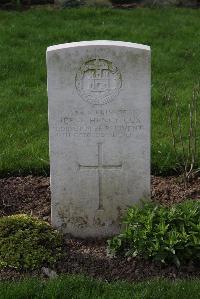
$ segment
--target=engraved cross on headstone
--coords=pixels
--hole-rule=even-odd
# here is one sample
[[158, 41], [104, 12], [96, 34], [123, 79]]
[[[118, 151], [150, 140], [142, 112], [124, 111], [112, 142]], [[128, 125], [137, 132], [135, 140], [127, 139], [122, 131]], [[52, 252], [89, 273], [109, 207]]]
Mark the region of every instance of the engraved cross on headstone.
[[104, 165], [103, 162], [103, 145], [102, 143], [98, 143], [98, 165], [83, 165], [79, 164], [79, 169], [97, 169], [98, 171], [98, 183], [99, 187], [98, 189], [99, 205], [98, 210], [102, 210], [104, 209], [103, 206], [102, 187], [102, 174], [104, 169], [121, 169], [122, 167], [122, 163], [121, 163], [117, 165]]

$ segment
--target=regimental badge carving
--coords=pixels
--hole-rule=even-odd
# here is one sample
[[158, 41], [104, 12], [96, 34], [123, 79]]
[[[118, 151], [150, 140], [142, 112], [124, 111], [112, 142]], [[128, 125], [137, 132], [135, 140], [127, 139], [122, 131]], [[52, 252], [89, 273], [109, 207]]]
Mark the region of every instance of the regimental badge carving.
[[75, 81], [75, 85], [78, 93], [83, 100], [91, 104], [96, 105], [103, 105], [108, 103], [114, 100], [119, 93], [122, 85], [122, 79], [121, 74], [117, 67], [113, 65], [113, 63], [107, 60], [103, 59], [96, 58], [88, 61], [82, 64], [76, 75]]

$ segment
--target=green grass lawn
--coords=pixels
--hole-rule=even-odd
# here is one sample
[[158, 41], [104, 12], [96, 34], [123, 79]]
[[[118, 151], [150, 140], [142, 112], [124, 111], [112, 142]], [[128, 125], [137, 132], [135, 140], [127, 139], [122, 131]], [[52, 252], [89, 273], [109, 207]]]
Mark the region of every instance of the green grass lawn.
[[200, 280], [182, 281], [178, 280], [175, 282], [164, 280], [146, 281], [146, 282], [130, 284], [124, 282], [112, 283], [111, 284], [77, 276], [68, 276], [46, 281], [47, 282], [34, 279], [27, 280], [16, 283], [17, 282], [0, 282], [0, 298], [9, 299], [18, 299], [34, 298], [45, 299], [49, 298], [54, 299], [58, 298], [77, 299], [122, 299], [157, 299], [175, 299], [179, 298], [184, 299], [198, 299], [200, 291]]
[[188, 109], [188, 103], [193, 87], [199, 81], [200, 65], [200, 11], [187, 9], [145, 9], [126, 10], [96, 9], [78, 9], [58, 10], [34, 9], [22, 12], [13, 12], [0, 11], [0, 150], [0, 175], [36, 173], [49, 173], [47, 106], [45, 52], [47, 47], [54, 44], [76, 41], [102, 39], [129, 41], [151, 45], [152, 51], [152, 172], [165, 174], [173, 171], [175, 164], [175, 158], [172, 146], [169, 127], [167, 121], [166, 107], [163, 97], [165, 93], [165, 85], [172, 89], [176, 96], [183, 116], [184, 134], [184, 140], [187, 140], [187, 128], [189, 116]]

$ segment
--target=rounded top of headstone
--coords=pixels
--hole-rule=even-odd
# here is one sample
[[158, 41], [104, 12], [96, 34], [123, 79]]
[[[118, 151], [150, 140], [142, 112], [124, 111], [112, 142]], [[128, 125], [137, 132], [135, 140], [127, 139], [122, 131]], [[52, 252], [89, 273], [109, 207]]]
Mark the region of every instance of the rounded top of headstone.
[[150, 51], [150, 47], [146, 45], [128, 42], [118, 41], [100, 40], [96, 40], [94, 41], [84, 41], [68, 43], [50, 46], [47, 48], [47, 52], [53, 51], [61, 49], [64, 49], [78, 47], [99, 46], [116, 46], [130, 48], [134, 48], [134, 49]]

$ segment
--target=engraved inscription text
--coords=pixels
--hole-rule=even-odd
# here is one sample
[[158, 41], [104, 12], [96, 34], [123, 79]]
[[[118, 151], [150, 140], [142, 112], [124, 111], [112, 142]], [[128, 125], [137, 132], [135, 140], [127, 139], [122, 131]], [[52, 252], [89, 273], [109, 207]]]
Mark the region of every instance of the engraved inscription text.
[[70, 110], [65, 115], [61, 116], [59, 123], [55, 123], [54, 129], [56, 130], [56, 135], [70, 138], [77, 137], [116, 137], [130, 137], [138, 133], [144, 129], [143, 124], [141, 120], [143, 118], [140, 112], [135, 110], [119, 109], [98, 109], [90, 110], [80, 109], [76, 109]]

